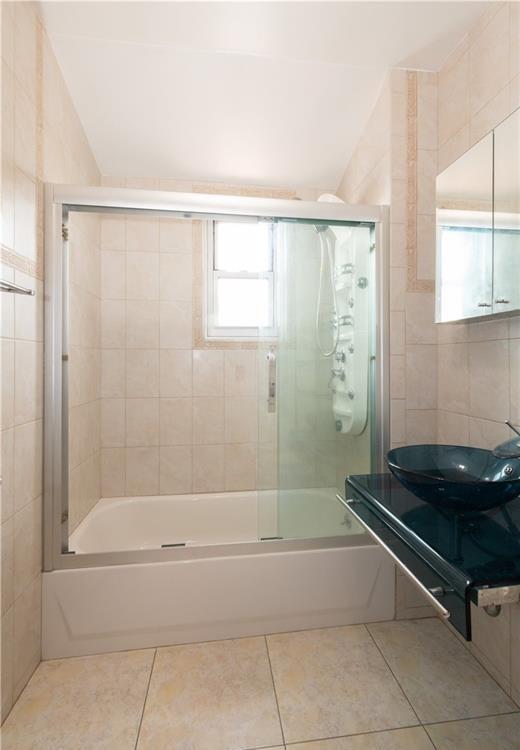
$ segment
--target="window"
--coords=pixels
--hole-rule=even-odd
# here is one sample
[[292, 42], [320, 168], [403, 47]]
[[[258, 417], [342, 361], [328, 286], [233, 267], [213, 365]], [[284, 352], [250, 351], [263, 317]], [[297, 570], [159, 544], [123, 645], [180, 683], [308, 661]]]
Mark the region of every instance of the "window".
[[275, 229], [273, 223], [258, 221], [218, 221], [210, 222], [208, 229], [207, 290], [207, 338], [229, 338], [252, 339], [276, 336], [276, 323], [274, 295]]

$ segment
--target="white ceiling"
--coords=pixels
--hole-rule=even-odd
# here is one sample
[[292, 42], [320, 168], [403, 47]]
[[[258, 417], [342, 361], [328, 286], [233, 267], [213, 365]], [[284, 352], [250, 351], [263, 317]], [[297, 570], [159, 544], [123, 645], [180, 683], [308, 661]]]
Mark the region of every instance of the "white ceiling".
[[103, 175], [153, 177], [325, 188], [336, 187], [376, 100], [386, 71], [393, 66], [438, 70], [452, 49], [488, 3], [466, 2], [42, 2], [42, 16], [74, 102]]

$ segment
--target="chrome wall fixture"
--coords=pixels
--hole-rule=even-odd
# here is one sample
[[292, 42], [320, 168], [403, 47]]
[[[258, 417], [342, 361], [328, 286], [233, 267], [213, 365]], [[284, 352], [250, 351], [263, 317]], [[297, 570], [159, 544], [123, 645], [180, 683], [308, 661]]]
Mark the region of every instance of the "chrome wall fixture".
[[32, 289], [27, 288], [13, 282], [9, 282], [4, 280], [0, 280], [0, 291], [23, 295], [34, 296], [36, 292]]
[[268, 412], [273, 414], [276, 410], [276, 350], [274, 346], [270, 346], [266, 357], [268, 362]]

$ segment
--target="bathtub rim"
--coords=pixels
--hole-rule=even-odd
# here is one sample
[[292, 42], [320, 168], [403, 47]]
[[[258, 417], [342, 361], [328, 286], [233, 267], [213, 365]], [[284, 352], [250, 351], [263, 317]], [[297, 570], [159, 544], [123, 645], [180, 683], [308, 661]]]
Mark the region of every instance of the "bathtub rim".
[[64, 552], [54, 562], [54, 566], [44, 571], [111, 566], [150, 563], [179, 562], [200, 559], [228, 557], [259, 554], [331, 549], [345, 547], [375, 546], [374, 542], [363, 532], [339, 536], [292, 539], [255, 540], [244, 542], [231, 542], [216, 544], [198, 545], [183, 547], [87, 553]]

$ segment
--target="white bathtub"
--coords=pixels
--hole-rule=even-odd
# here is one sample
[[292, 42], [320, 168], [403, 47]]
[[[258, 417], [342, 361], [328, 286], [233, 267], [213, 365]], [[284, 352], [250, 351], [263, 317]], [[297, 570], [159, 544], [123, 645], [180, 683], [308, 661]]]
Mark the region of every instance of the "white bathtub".
[[283, 490], [280, 501], [283, 507], [283, 529], [278, 528], [277, 495], [276, 491], [258, 491], [115, 498], [101, 499], [70, 536], [69, 547], [75, 554], [160, 548], [164, 546], [191, 546], [249, 542], [281, 535], [293, 538], [306, 538], [342, 535], [350, 531], [345, 526], [346, 512], [337, 500], [335, 488]]
[[113, 499], [101, 499], [71, 535], [68, 548], [78, 553], [100, 552], [159, 548], [166, 545], [201, 545], [250, 541], [257, 539], [258, 517], [258, 499], [256, 491], [244, 492], [176, 495], [164, 496], [128, 497]]
[[[70, 537], [70, 546], [74, 551], [71, 568], [43, 573], [42, 650], [45, 659], [246, 636], [391, 619], [394, 613], [394, 567], [387, 555], [356, 528], [345, 526], [345, 513], [330, 489], [291, 491], [282, 498], [286, 515], [281, 524], [294, 523], [295, 512], [297, 525], [290, 528], [295, 535], [320, 534], [323, 538], [257, 542], [259, 536], [277, 536], [276, 493], [244, 492], [101, 500]], [[126, 557], [129, 564], [114, 564], [110, 551]], [[160, 545], [180, 543], [187, 543], [187, 547], [160, 550]], [[151, 557], [161, 556], [157, 562], [137, 561]], [[101, 552], [102, 562], [94, 555]]]

